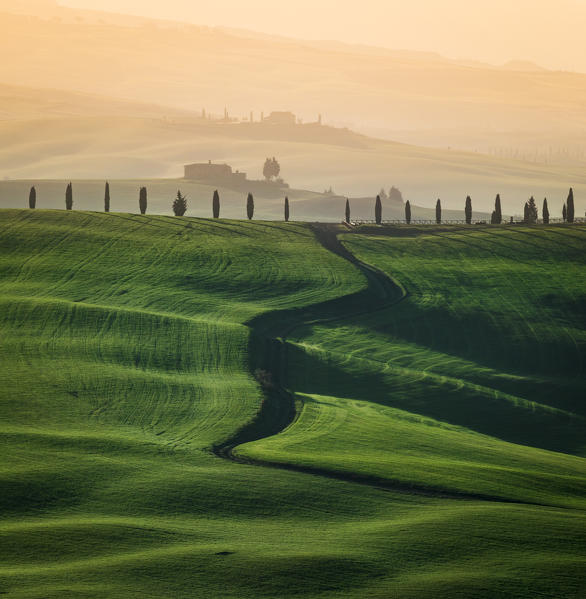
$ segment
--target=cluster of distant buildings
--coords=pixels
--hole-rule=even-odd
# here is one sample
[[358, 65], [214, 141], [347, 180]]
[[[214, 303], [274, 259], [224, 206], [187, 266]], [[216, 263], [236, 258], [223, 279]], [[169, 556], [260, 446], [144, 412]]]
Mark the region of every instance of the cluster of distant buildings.
[[[244, 122], [255, 123], [260, 123], [268, 125], [287, 126], [294, 126], [298, 124], [302, 124], [302, 120], [293, 113], [289, 111], [272, 111], [269, 115], [265, 116], [264, 112], [260, 112], [260, 118], [257, 122], [251, 110], [248, 120], [245, 116], [243, 119], [231, 117], [226, 107], [223, 118], [213, 117], [203, 109], [201, 114], [202, 118], [214, 120], [226, 123]], [[315, 124], [322, 125], [322, 116], [320, 113]]]

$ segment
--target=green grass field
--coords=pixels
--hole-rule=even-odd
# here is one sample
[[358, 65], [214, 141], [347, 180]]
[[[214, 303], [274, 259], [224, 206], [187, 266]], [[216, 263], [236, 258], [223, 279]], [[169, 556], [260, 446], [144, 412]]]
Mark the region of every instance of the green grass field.
[[349, 598], [580, 598], [586, 595], [586, 409], [584, 405], [586, 228], [389, 228], [386, 235], [336, 230], [351, 261], [322, 244], [324, 236], [309, 225], [54, 211], [0, 210], [0, 362], [2, 366], [0, 401], [0, 594], [17, 598]]

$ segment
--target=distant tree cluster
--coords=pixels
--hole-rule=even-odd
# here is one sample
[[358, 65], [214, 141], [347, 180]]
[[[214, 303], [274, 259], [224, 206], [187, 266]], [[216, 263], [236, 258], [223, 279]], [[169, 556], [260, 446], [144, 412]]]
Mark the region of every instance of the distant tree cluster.
[[280, 173], [280, 165], [274, 156], [273, 158], [266, 158], [263, 169], [263, 175], [267, 181], [271, 180], [278, 177]]
[[390, 201], [399, 203], [403, 204], [404, 202], [403, 196], [400, 190], [396, 187], [392, 186], [389, 192], [389, 194], [388, 198]]

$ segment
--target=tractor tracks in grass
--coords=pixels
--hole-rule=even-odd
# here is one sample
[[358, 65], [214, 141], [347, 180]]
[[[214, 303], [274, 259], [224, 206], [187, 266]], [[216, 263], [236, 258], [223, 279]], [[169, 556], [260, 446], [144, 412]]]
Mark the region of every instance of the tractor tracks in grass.
[[360, 260], [340, 242], [338, 235], [346, 231], [340, 225], [316, 224], [309, 225], [316, 238], [324, 248], [353, 264], [366, 279], [367, 286], [355, 293], [308, 306], [302, 309], [277, 311], [259, 316], [246, 323], [252, 331], [249, 355], [251, 359], [250, 368], [263, 388], [264, 399], [255, 417], [228, 439], [212, 448], [213, 454], [236, 463], [290, 471], [365, 485], [388, 492], [402, 493], [444, 499], [486, 501], [515, 504], [529, 503], [497, 496], [463, 492], [354, 473], [301, 465], [248, 458], [233, 452], [239, 445], [267, 438], [281, 433], [295, 422], [302, 407], [302, 400], [287, 390], [288, 338], [296, 330], [307, 326], [349, 319], [389, 308], [404, 300], [408, 295], [407, 290], [381, 270]]

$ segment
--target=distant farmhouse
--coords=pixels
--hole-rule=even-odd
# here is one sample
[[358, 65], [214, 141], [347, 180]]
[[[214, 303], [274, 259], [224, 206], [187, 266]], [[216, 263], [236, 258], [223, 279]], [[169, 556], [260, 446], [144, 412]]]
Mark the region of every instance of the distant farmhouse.
[[247, 180], [246, 174], [238, 171], [233, 172], [232, 167], [226, 164], [213, 164], [211, 160], [206, 163], [197, 163], [184, 166], [184, 178], [198, 180], [207, 183], [228, 185], [228, 186], [236, 184], [237, 186], [246, 182]]
[[275, 111], [270, 113], [270, 115], [266, 117], [262, 116], [261, 119], [262, 123], [278, 125], [295, 125], [297, 121], [296, 116], [292, 112], [284, 111]]
[[211, 160], [206, 163], [197, 163], [184, 165], [184, 179], [197, 181], [206, 185], [214, 186], [219, 188], [222, 187], [234, 190], [263, 194], [267, 197], [278, 197], [282, 190], [288, 188], [288, 184], [280, 179], [268, 181], [266, 180], [252, 180], [248, 179], [246, 173], [233, 170], [231, 166], [227, 164], [214, 164]]

